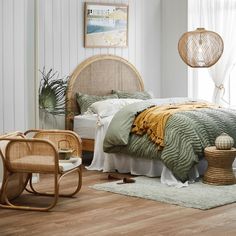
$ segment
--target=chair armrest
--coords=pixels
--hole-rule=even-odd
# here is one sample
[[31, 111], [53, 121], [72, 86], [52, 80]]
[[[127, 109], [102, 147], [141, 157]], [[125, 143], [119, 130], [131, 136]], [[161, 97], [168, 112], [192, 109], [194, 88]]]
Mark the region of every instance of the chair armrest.
[[39, 129], [32, 129], [25, 131], [24, 134], [26, 137], [30, 134], [33, 136], [34, 135], [41, 130]]
[[59, 168], [59, 156], [57, 151], [53, 144], [48, 140], [43, 139], [13, 138], [6, 138], [9, 142], [6, 148], [6, 156], [5, 156], [7, 168], [11, 171], [35, 173], [52, 173], [56, 171], [58, 174]]

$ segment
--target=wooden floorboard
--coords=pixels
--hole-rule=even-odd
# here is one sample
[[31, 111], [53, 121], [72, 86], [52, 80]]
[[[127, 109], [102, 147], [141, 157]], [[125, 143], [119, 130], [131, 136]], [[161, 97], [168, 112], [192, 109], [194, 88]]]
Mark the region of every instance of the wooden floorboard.
[[[161, 203], [156, 201], [148, 200], [120, 195], [107, 192], [93, 190], [88, 186], [98, 183], [106, 182], [107, 174], [95, 171], [90, 171], [84, 170], [83, 175], [83, 185], [81, 190], [75, 198], [60, 198], [58, 204], [49, 212], [38, 212], [0, 209], [0, 236], [5, 236], [20, 235], [24, 236], [39, 235], [61, 236], [74, 235], [106, 235], [110, 236], [123, 235], [133, 235], [137, 236], [150, 235], [174, 235], [178, 236], [185, 235], [189, 236], [206, 235], [213, 236], [230, 235], [236, 235], [236, 204], [232, 204], [205, 211]], [[44, 197], [37, 197], [24, 193], [19, 200], [20, 203], [26, 201], [30, 203], [37, 201], [44, 205], [49, 203], [49, 199]], [[43, 177], [38, 185], [39, 189], [50, 188], [50, 177]], [[64, 189], [69, 190], [72, 188], [75, 176], [70, 176], [63, 184]]]

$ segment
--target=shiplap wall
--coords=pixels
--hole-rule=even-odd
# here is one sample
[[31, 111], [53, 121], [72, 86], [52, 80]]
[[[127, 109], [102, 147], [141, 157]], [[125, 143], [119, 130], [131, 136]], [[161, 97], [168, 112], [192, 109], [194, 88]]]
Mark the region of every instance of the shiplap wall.
[[30, 0], [0, 0], [0, 132], [2, 133], [17, 130], [24, 130], [33, 125], [35, 120], [34, 113], [34, 99], [32, 99], [34, 91], [34, 13], [34, 1]]
[[[38, 65], [37, 70], [46, 67], [46, 69], [51, 68], [59, 72], [61, 76], [65, 76], [70, 75], [76, 66], [85, 59], [91, 56], [99, 54], [114, 54], [126, 58], [137, 67], [143, 78], [147, 90], [152, 90], [156, 96], [160, 96], [160, 64], [161, 56], [160, 49], [161, 27], [161, 0], [112, 0], [104, 2], [119, 3], [125, 3], [129, 4], [129, 44], [128, 48], [101, 48], [87, 49], [83, 48], [84, 0], [39, 0], [38, 5], [39, 20], [38, 27]], [[24, 130], [35, 127], [36, 114], [35, 99], [35, 79], [34, 75], [35, 69], [34, 61], [35, 43], [34, 34], [35, 28], [34, 24], [35, 0], [0, 0], [0, 132], [2, 133], [14, 130]], [[102, 0], [92, 1], [95, 2], [102, 2]]]
[[[78, 64], [90, 56], [101, 54], [114, 54], [125, 58], [135, 65], [141, 74], [144, 80], [145, 86], [147, 90], [152, 90], [156, 96], [160, 96], [160, 49], [161, 5], [160, 0], [106, 0], [105, 3], [124, 3], [129, 5], [129, 44], [128, 48], [84, 48], [83, 44], [84, 26], [84, 0], [41, 0], [39, 3], [39, 69], [46, 68], [47, 70], [51, 68], [59, 72], [61, 77], [70, 75]], [[100, 0], [88, 1], [91, 2], [105, 2]]]

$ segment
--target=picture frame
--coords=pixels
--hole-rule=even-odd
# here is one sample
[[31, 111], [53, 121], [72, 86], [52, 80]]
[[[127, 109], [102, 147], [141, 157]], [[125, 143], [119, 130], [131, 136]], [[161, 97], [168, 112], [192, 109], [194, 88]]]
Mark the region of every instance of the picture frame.
[[128, 47], [128, 5], [124, 4], [97, 3], [93, 3], [85, 2], [84, 13], [84, 48], [95, 48]]

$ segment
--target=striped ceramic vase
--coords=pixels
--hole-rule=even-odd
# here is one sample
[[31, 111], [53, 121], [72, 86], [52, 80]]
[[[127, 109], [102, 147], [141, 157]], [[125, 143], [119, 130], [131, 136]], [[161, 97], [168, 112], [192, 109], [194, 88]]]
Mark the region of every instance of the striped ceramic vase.
[[225, 133], [222, 133], [221, 135], [216, 138], [215, 143], [216, 148], [220, 150], [228, 150], [232, 148], [234, 144], [234, 141], [232, 137]]

